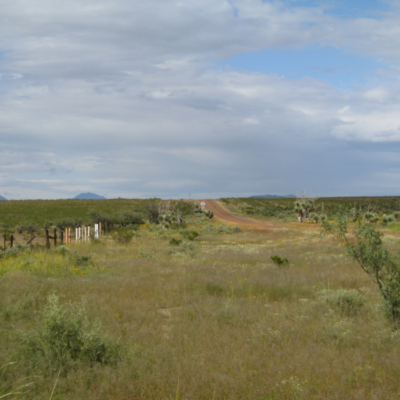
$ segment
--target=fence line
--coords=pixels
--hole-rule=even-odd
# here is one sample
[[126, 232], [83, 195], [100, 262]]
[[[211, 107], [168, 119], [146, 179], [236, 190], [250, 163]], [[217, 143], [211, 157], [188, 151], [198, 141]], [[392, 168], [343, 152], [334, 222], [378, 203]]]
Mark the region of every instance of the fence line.
[[[65, 230], [60, 230], [58, 235], [58, 230], [54, 228], [51, 236], [49, 232], [49, 229], [45, 229], [45, 236], [46, 248], [49, 249], [51, 248], [51, 241], [53, 241], [54, 248], [59, 244], [64, 245], [62, 244], [68, 245], [72, 243], [72, 239], [71, 228], [65, 228]], [[93, 238], [98, 239], [102, 238], [102, 223], [94, 224], [93, 232], [90, 225], [84, 226], [80, 226], [75, 228], [75, 234], [74, 238], [76, 244], [80, 241], [89, 241], [92, 237], [92, 231], [93, 233]], [[8, 248], [13, 248], [15, 241], [15, 236], [11, 233], [8, 240], [7, 235], [7, 230], [4, 230], [3, 236], [4, 240], [3, 251], [4, 251]], [[31, 239], [25, 245], [32, 245], [33, 241], [37, 236], [32, 235]]]

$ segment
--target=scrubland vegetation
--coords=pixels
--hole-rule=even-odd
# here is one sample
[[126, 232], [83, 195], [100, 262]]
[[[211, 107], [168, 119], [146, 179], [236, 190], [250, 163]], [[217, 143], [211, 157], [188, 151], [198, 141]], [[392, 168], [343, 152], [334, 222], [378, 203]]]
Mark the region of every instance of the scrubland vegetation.
[[[369, 213], [371, 219], [378, 215], [383, 218], [384, 223], [394, 222], [400, 219], [400, 197], [352, 197], [342, 198], [338, 197], [336, 198], [316, 198], [315, 205], [315, 212], [319, 214], [324, 214], [331, 218], [340, 212], [345, 212], [354, 209], [363, 213]], [[242, 215], [247, 215], [265, 217], [279, 219], [288, 221], [297, 220], [298, 211], [294, 209], [293, 204], [296, 200], [291, 198], [271, 199], [234, 198], [227, 198], [222, 200], [227, 208], [233, 212]]]
[[[181, 227], [168, 222], [115, 228], [107, 237], [47, 251], [40, 244], [33, 248], [22, 246], [0, 253], [0, 378], [0, 396], [14, 392], [24, 399], [372, 399], [400, 398], [400, 332], [394, 329], [377, 285], [345, 251], [345, 247], [329, 236], [321, 237], [321, 225], [283, 222], [275, 229], [244, 229], [223, 224], [200, 214], [187, 215]], [[383, 246], [392, 254], [397, 254], [399, 237], [394, 224], [391, 229], [384, 227]]]

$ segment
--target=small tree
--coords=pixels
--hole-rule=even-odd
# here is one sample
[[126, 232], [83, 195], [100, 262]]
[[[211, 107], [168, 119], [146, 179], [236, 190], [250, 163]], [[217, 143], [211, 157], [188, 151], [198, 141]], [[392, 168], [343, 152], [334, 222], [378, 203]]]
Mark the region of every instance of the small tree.
[[393, 256], [388, 250], [384, 248], [382, 240], [383, 233], [376, 230], [376, 227], [363, 218], [359, 218], [352, 232], [352, 238], [348, 232], [348, 222], [346, 216], [340, 215], [332, 225], [329, 221], [322, 221], [324, 235], [329, 234], [333, 235], [346, 249], [347, 253], [352, 257], [371, 278], [376, 284], [383, 299], [385, 309], [390, 316], [392, 321], [394, 330], [398, 329], [398, 323], [400, 319], [400, 265], [398, 257]]

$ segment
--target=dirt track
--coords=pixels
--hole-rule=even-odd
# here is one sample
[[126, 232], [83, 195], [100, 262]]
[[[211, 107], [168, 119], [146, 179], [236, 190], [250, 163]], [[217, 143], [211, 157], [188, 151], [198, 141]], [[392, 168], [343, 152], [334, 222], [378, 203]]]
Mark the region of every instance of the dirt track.
[[205, 209], [213, 211], [214, 217], [230, 223], [233, 223], [238, 225], [250, 227], [265, 228], [280, 228], [273, 224], [252, 220], [234, 215], [229, 211], [224, 208], [219, 202], [215, 200], [206, 199], [204, 200], [199, 200], [200, 202], [203, 201], [206, 203]]

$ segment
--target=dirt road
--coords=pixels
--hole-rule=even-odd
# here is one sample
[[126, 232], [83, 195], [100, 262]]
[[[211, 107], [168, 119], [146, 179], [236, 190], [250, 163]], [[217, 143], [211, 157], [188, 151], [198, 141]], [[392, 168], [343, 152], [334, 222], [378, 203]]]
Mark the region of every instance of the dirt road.
[[242, 226], [254, 227], [263, 228], [280, 228], [274, 224], [257, 221], [237, 216], [233, 214], [222, 206], [219, 202], [215, 200], [206, 199], [204, 200], [199, 200], [200, 202], [203, 201], [206, 203], [205, 209], [213, 211], [214, 217], [230, 223], [233, 223]]

